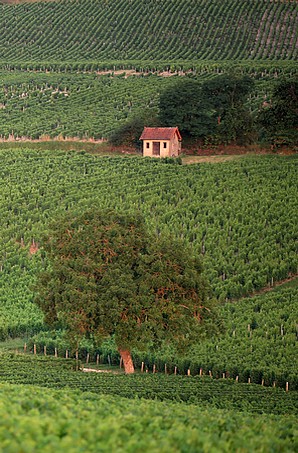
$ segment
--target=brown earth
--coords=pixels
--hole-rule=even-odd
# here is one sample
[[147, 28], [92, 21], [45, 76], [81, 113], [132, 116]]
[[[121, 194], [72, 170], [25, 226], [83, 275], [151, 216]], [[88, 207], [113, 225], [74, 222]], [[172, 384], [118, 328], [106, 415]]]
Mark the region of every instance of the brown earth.
[[34, 243], [36, 242], [33, 240], [31, 246], [30, 244], [29, 253], [30, 255], [34, 255], [39, 249], [38, 243]]

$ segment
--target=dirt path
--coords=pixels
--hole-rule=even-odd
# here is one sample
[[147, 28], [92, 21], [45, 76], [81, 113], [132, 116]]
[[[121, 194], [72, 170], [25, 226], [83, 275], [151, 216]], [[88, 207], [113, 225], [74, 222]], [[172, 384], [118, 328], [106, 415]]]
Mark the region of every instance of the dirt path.
[[[298, 279], [298, 273], [294, 273], [296, 274], [293, 274], [287, 278], [273, 283], [275, 284], [272, 286], [265, 287], [248, 295], [244, 296], [240, 298], [241, 300], [244, 299], [257, 296], [264, 294], [268, 292], [274, 291], [275, 289], [293, 281], [296, 279]], [[239, 300], [240, 299], [234, 299], [235, 302]]]
[[102, 370], [104, 369], [98, 370], [100, 369], [86, 368], [85, 367], [81, 370], [84, 372], [89, 372], [104, 373], [113, 373], [113, 371], [111, 370]]

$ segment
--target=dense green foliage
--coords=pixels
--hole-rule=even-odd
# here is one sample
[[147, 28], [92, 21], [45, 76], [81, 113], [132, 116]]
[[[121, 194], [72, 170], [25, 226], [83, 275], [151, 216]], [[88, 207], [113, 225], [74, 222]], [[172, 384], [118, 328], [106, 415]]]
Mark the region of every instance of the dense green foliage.
[[116, 396], [96, 395], [94, 393], [65, 390], [53, 390], [34, 387], [34, 396], [31, 387], [18, 385], [0, 384], [0, 415], [1, 419], [0, 442], [3, 449], [8, 452], [24, 452], [41, 451], [45, 453], [62, 452], [78, 453], [83, 451], [94, 452], [133, 452], [140, 451], [165, 453], [169, 451], [175, 452], [220, 451], [226, 453], [233, 451], [252, 452], [263, 452], [276, 451], [287, 453], [294, 452], [297, 446], [295, 435], [295, 418], [290, 415], [280, 416], [256, 415], [252, 418], [250, 414], [193, 406], [187, 406], [177, 403], [137, 400], [130, 401]]
[[[195, 135], [201, 136], [214, 131], [210, 123], [206, 129], [203, 121], [198, 121], [203, 114], [194, 111], [196, 105], [192, 99], [193, 110], [188, 97], [194, 93], [182, 93], [183, 78], [177, 76], [163, 77], [157, 74], [146, 75], [140, 74], [125, 78], [123, 74], [115, 76], [92, 73], [54, 72], [45, 73], [39, 72], [3, 71], [0, 74], [0, 137], [6, 139], [13, 137], [17, 139], [30, 137], [34, 139], [41, 137], [76, 137], [80, 139], [91, 137], [98, 139], [105, 137], [112, 137], [114, 143], [119, 144], [119, 134], [123, 143], [135, 144], [141, 134], [144, 124], [154, 126], [163, 122], [167, 125], [169, 121], [179, 122], [170, 112], [170, 106], [176, 101], [169, 98], [178, 85], [178, 102], [182, 102], [189, 115], [194, 114], [196, 122], [192, 121], [191, 125], [195, 128]], [[270, 99], [273, 73], [265, 75], [256, 82], [256, 86], [246, 100], [246, 104], [255, 116], [263, 102], [264, 97]], [[194, 78], [187, 77], [184, 83], [198, 87], [215, 77], [217, 72], [210, 68], [199, 73]], [[159, 117], [160, 103], [165, 103], [161, 120]], [[203, 104], [208, 113], [211, 107], [206, 99]], [[243, 77], [242, 73], [238, 71], [238, 77]], [[177, 117], [177, 108], [173, 112]]]
[[253, 118], [246, 104], [248, 96], [252, 92], [254, 84], [253, 79], [247, 76], [241, 77], [229, 74], [215, 77], [201, 84], [196, 80], [184, 78], [177, 81], [161, 93], [159, 105], [160, 109], [159, 116], [161, 124], [165, 126], [177, 125], [183, 136], [200, 138], [203, 143], [235, 143], [246, 144], [252, 140], [253, 126]]
[[297, 157], [262, 156], [245, 158], [232, 162], [215, 165], [202, 164], [190, 166], [168, 165], [163, 161], [138, 158], [100, 158], [86, 154], [58, 152], [54, 153], [25, 150], [7, 150], [1, 152], [1, 163], [0, 178], [1, 240], [0, 281], [2, 289], [1, 296], [1, 338], [19, 335], [22, 330], [39, 328], [43, 317], [34, 310], [35, 316], [30, 312], [33, 296], [29, 288], [42, 266], [42, 254], [30, 255], [29, 248], [32, 242], [39, 243], [42, 235], [47, 232], [50, 220], [70, 209], [80, 211], [92, 205], [128, 211], [139, 211], [152, 231], [172, 233], [193, 246], [197, 254], [203, 256], [205, 270], [216, 297], [223, 300], [234, 298], [272, 284], [297, 271], [296, 239], [297, 235]]
[[210, 339], [204, 339], [200, 341], [180, 359], [172, 355], [170, 350], [160, 351], [152, 355], [136, 354], [136, 363], [139, 364], [141, 360], [151, 369], [154, 362], [162, 370], [162, 364], [166, 363], [169, 370], [173, 371], [174, 366], [178, 366], [181, 372], [186, 372], [189, 367], [193, 374], [203, 373], [208, 375], [210, 370], [215, 377], [229, 376], [234, 379], [238, 376], [239, 382], [248, 382], [248, 378], [254, 383], [269, 385], [275, 384], [285, 389], [287, 381], [291, 388], [298, 389], [297, 362], [296, 358], [297, 340], [298, 335], [296, 322], [298, 313], [297, 311], [298, 289], [289, 288], [250, 298], [246, 298], [234, 303], [226, 304], [221, 307], [220, 314], [224, 328], [222, 333]]
[[[29, 137], [35, 139], [45, 135], [50, 137], [107, 138], [124, 131], [129, 135], [132, 123], [141, 116], [149, 126], [158, 113], [158, 102], [160, 93], [173, 84], [172, 75], [178, 76], [193, 75], [201, 82], [220, 73], [232, 72], [241, 76], [247, 74], [259, 81], [247, 100], [250, 111], [256, 112], [265, 100], [270, 101], [272, 81], [283, 75], [286, 79], [298, 73], [295, 59], [297, 55], [297, 13], [294, 2], [246, 1], [227, 0], [211, 3], [205, 0], [164, 1], [126, 0], [108, 1], [104, 0], [24, 3], [15, 5], [0, 4], [0, 23], [2, 31], [0, 39], [0, 137]], [[245, 119], [239, 123], [238, 115], [234, 113], [233, 121], [239, 130], [247, 123]], [[253, 139], [242, 133], [242, 144]], [[200, 121], [197, 127], [204, 128], [206, 122]], [[231, 133], [223, 130], [226, 136], [230, 139]], [[197, 131], [201, 136], [204, 131]]]
[[20, 384], [30, 384], [50, 388], [70, 388], [93, 393], [115, 395], [133, 399], [137, 398], [152, 399], [160, 401], [170, 401], [183, 402], [187, 404], [206, 405], [222, 409], [231, 409], [256, 413], [269, 413], [278, 415], [287, 414], [297, 414], [298, 407], [297, 392], [293, 391], [286, 393], [284, 389], [263, 387], [255, 384], [243, 384], [227, 379], [214, 380], [207, 377], [180, 376], [160, 374], [140, 374], [126, 375], [122, 373], [117, 374], [105, 372], [101, 373], [74, 371], [74, 361], [70, 359], [57, 359], [49, 357], [40, 357], [32, 355], [18, 355], [1, 353], [0, 358], [1, 369], [0, 374], [0, 382]]
[[[256, 89], [246, 97], [246, 105], [255, 117], [258, 110], [263, 130], [262, 140], [276, 144], [296, 146], [294, 132], [296, 112], [292, 94], [288, 99], [276, 87], [282, 75], [286, 85], [297, 73], [297, 4], [291, 1], [226, 0], [210, 2], [206, 0], [78, 0], [10, 5], [0, 3], [0, 138], [49, 137], [107, 138], [125, 132], [128, 137], [150, 119], [153, 123], [159, 112], [160, 94], [174, 85], [178, 76], [194, 77], [200, 84], [222, 73], [251, 76], [256, 82]], [[298, 450], [293, 414], [297, 412], [297, 373], [295, 369], [294, 347], [297, 340], [294, 318], [297, 307], [297, 293], [295, 289], [222, 306], [222, 316], [226, 330], [215, 342], [205, 341], [178, 363], [169, 350], [160, 351], [158, 356], [135, 355], [136, 360], [149, 367], [155, 362], [160, 372], [166, 359], [169, 372], [175, 364], [182, 375], [190, 365], [191, 373], [212, 369], [213, 375], [239, 376], [239, 380], [284, 386], [286, 380], [290, 383], [290, 393], [278, 389], [189, 376], [140, 375], [128, 380], [124, 375], [88, 374], [73, 371], [73, 361], [25, 356], [0, 356], [0, 445], [7, 452], [58, 451], [137, 451], [232, 451], [289, 452]], [[44, 328], [42, 314], [33, 303], [33, 286], [38, 272], [49, 265], [42, 251], [36, 253], [52, 219], [70, 210], [79, 212], [91, 205], [142, 213], [150, 230], [159, 234], [168, 231], [194, 247], [197, 254], [203, 256], [207, 276], [217, 298], [229, 300], [254, 291], [297, 272], [297, 158], [257, 158], [211, 167], [207, 165], [185, 167], [137, 159], [100, 159], [82, 154], [7, 150], [1, 153], [0, 186], [0, 339], [23, 335], [30, 336]], [[160, 402], [123, 400], [118, 396], [163, 399], [167, 406]], [[33, 384], [31, 389], [2, 382]], [[59, 354], [66, 340], [58, 337]], [[37, 385], [65, 390], [37, 389]], [[188, 407], [171, 401], [187, 402]], [[109, 345], [105, 345], [104, 354], [109, 353]], [[81, 345], [87, 352], [88, 342]]]
[[[73, 152], [63, 153], [9, 150], [1, 152], [1, 260], [0, 264], [1, 302], [1, 339], [23, 335], [32, 335], [43, 327], [43, 316], [33, 304], [32, 286], [38, 273], [46, 263], [41, 252], [31, 256], [29, 250], [33, 240], [38, 244], [52, 219], [70, 209], [79, 212], [92, 205], [129, 211], [140, 210], [150, 230], [164, 233], [169, 231], [193, 246], [198, 255], [202, 255], [207, 276], [217, 298], [224, 300], [238, 297], [274, 283], [297, 271], [296, 234], [297, 196], [297, 157], [249, 157], [217, 165], [204, 164], [191, 166], [167, 165], [164, 161], [136, 158], [102, 158]], [[285, 291], [277, 295], [270, 294], [224, 307], [221, 315], [227, 333], [213, 343], [203, 342], [193, 354], [177, 362], [177, 358], [165, 351], [159, 357], [135, 353], [134, 359], [138, 367], [143, 360], [151, 370], [154, 362], [161, 371], [167, 362], [170, 372], [176, 364], [184, 373], [190, 365], [193, 373], [198, 373], [201, 367], [206, 374], [210, 370], [219, 377], [225, 372], [246, 382], [249, 376], [254, 383], [265, 379], [266, 384], [284, 385], [287, 380], [292, 387], [297, 385], [294, 363], [296, 292]], [[50, 346], [50, 339], [36, 338], [36, 343]], [[58, 339], [56, 345], [61, 355], [63, 342]], [[81, 345], [86, 352], [90, 345]], [[243, 349], [250, 354], [243, 356]]]
[[286, 381], [291, 381], [298, 387], [296, 362], [297, 330], [296, 322], [297, 314], [298, 288], [278, 290], [260, 296], [242, 299], [236, 303], [223, 306], [221, 314], [226, 327], [225, 335], [219, 336], [211, 342], [207, 340], [203, 343], [198, 344], [194, 352], [193, 357], [205, 370], [217, 368], [219, 373], [228, 372], [233, 378], [241, 370], [252, 378], [253, 382], [261, 382], [262, 378], [279, 381], [279, 378], [284, 387]]
[[100, 340], [113, 335], [118, 349], [123, 359], [126, 372], [133, 372], [133, 366], [131, 362], [131, 351], [133, 347], [145, 348], [152, 343], [156, 346], [166, 338], [182, 347], [185, 342], [189, 345], [191, 337], [196, 341], [205, 318], [210, 316], [211, 305], [206, 282], [202, 277], [202, 265], [199, 256], [194, 256], [191, 248], [187, 248], [176, 239], [148, 233], [142, 216], [94, 208], [76, 215], [72, 212], [54, 222], [42, 243], [43, 250], [50, 265], [38, 277], [35, 287], [37, 305], [45, 312], [45, 321], [55, 326], [57, 323], [65, 328], [78, 348], [82, 338], [91, 336]]
[[265, 103], [265, 104], [259, 113], [259, 121], [263, 127], [265, 138], [270, 141], [274, 145], [284, 145], [293, 146], [298, 143], [298, 78], [294, 79], [284, 80], [275, 85], [270, 103]]
[[[222, 305], [219, 315], [221, 322], [221, 332], [211, 338], [201, 338], [193, 348], [188, 348], [181, 358], [172, 348], [164, 347], [147, 353], [134, 350], [133, 357], [135, 365], [140, 369], [143, 361], [145, 368], [152, 371], [154, 366], [157, 371], [163, 372], [166, 366], [169, 373], [174, 373], [175, 367], [178, 373], [187, 374], [187, 369], [191, 370], [192, 375], [207, 374], [211, 373], [214, 377], [226, 376], [247, 383], [249, 379], [253, 383], [263, 384], [271, 386], [274, 384], [285, 389], [288, 381], [290, 389], [298, 389], [297, 368], [296, 364], [297, 330], [296, 321], [298, 314], [297, 310], [298, 288], [282, 288], [253, 298], [246, 298], [236, 302]], [[48, 353], [53, 355], [56, 347], [60, 356], [65, 356], [65, 352], [70, 346], [62, 331], [54, 332], [41, 332], [33, 337], [28, 345], [32, 350], [35, 343], [38, 352], [42, 353], [46, 345]], [[88, 354], [90, 359], [94, 364], [98, 353], [101, 363], [119, 364], [119, 355], [113, 341], [105, 342], [98, 348], [88, 340], [81, 344], [79, 353], [81, 359], [85, 362]]]
[[94, 62], [105, 61], [149, 60], [154, 61], [203, 60], [288, 60], [297, 58], [297, 48], [294, 44], [297, 38], [297, 11], [296, 2], [244, 0], [228, 0], [211, 3], [207, 0], [185, 0], [181, 6], [181, 0], [136, 0], [132, 1], [122, 0], [81, 0], [37, 3], [14, 5], [1, 5], [0, 14], [1, 20], [0, 61], [7, 63], [36, 62], [42, 67], [44, 62]]
[[159, 106], [159, 116], [160, 122], [163, 126], [170, 127], [174, 125], [178, 126], [183, 137], [195, 137], [203, 138], [210, 134], [214, 133], [215, 125], [213, 125], [210, 101], [203, 96], [201, 84], [197, 80], [188, 78], [175, 79], [175, 83], [166, 88], [160, 95]]
[[155, 115], [157, 111], [158, 92], [171, 81], [158, 76], [146, 77], [128, 77], [130, 78], [101, 76], [94, 74], [61, 74], [55, 73], [45, 74], [39, 73], [5, 72], [0, 75], [2, 88], [0, 94], [0, 134], [7, 139], [11, 133], [16, 137], [30, 137], [34, 139], [43, 136], [55, 137], [60, 136], [66, 136], [82, 138], [90, 137], [99, 138], [108, 136], [112, 130], [116, 129], [130, 117], [142, 111], [148, 111], [148, 115]]

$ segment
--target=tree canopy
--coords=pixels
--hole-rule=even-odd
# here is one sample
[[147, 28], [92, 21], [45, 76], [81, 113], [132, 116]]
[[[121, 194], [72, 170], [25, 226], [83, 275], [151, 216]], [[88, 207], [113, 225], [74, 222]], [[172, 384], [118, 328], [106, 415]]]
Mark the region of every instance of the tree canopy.
[[268, 141], [274, 146], [288, 145], [293, 146], [297, 146], [298, 140], [298, 78], [294, 78], [290, 80], [282, 80], [275, 85], [270, 102], [265, 103], [259, 113], [258, 120], [261, 126], [263, 138]]
[[52, 325], [59, 323], [65, 327], [74, 341], [78, 344], [83, 337], [88, 336], [99, 341], [111, 335], [115, 336], [116, 345], [123, 360], [126, 373], [134, 371], [131, 356], [132, 348], [146, 349], [149, 344], [158, 344], [165, 340], [180, 346], [186, 345], [200, 333], [205, 320], [210, 319], [212, 302], [208, 294], [208, 286], [202, 276], [202, 267], [200, 259], [192, 254], [192, 250], [184, 247], [180, 242], [168, 237], [162, 238], [149, 232], [140, 216], [120, 213], [113, 211], [102, 211], [95, 208], [79, 215], [69, 214], [53, 224], [50, 232], [45, 239], [43, 245], [49, 265], [40, 275], [36, 287], [37, 292], [36, 301], [44, 312], [46, 321]]
[[188, 78], [178, 79], [175, 84], [169, 87], [161, 93], [159, 105], [160, 110], [159, 119], [164, 126], [178, 126], [183, 136], [194, 138], [201, 138], [214, 132], [213, 122], [210, 114], [208, 101], [202, 95], [200, 83], [197, 80]]
[[229, 143], [234, 142], [242, 144], [249, 141], [249, 136], [253, 128], [253, 122], [250, 113], [245, 104], [247, 96], [251, 91], [254, 85], [253, 81], [249, 76], [238, 77], [232, 74], [225, 74], [206, 81], [202, 85], [202, 95], [205, 100], [209, 100], [209, 106], [215, 127], [214, 135], [220, 143]]
[[250, 141], [250, 135], [253, 129], [253, 122], [249, 111], [245, 105], [246, 99], [254, 84], [252, 79], [246, 76], [238, 77], [232, 74], [224, 74], [207, 80], [201, 84], [196, 80], [189, 78], [179, 80], [160, 95], [160, 120], [163, 125], [168, 126], [177, 125], [183, 136], [194, 138], [199, 138], [205, 142], [222, 143], [227, 143], [236, 142], [242, 144]]

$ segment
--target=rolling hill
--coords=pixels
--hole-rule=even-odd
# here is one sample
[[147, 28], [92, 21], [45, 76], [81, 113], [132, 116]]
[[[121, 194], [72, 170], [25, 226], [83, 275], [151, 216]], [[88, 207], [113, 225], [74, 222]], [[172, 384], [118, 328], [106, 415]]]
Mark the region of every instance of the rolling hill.
[[[235, 300], [263, 289], [271, 290], [277, 282], [297, 274], [297, 156], [252, 156], [216, 165], [204, 164], [185, 166], [137, 157], [101, 157], [87, 154], [80, 143], [80, 152], [40, 150], [21, 144], [18, 150], [15, 146], [1, 151], [0, 186], [0, 340], [0, 443], [8, 451], [90, 451], [139, 451], [198, 451], [285, 452], [298, 451], [295, 436], [298, 379], [295, 364], [295, 350], [297, 342], [297, 286], [255, 297]], [[0, 138], [4, 140], [77, 137], [101, 139], [144, 112], [153, 116], [158, 113], [160, 93], [181, 77], [191, 77], [202, 82], [223, 73], [251, 76], [257, 82], [246, 103], [254, 114], [265, 101], [269, 103], [274, 82], [297, 76], [298, 37], [298, 2], [277, 0], [94, 0], [28, 1], [0, 0]], [[41, 248], [41, 241], [52, 219], [69, 210], [80, 211], [93, 205], [142, 213], [149, 228], [159, 233], [168, 231], [192, 245], [194, 252], [202, 256], [206, 275], [216, 298], [222, 303], [219, 309], [224, 328], [220, 334], [199, 343], [180, 360], [168, 350], [145, 356], [135, 351], [137, 365], [144, 361], [149, 372], [129, 378], [123, 375], [88, 375], [73, 370], [73, 362], [65, 360], [66, 339], [48, 331], [41, 312], [34, 303], [33, 286], [38, 272], [48, 265]], [[59, 358], [3, 353], [12, 340], [31, 347], [34, 341], [40, 351], [58, 348]], [[204, 376], [164, 376], [165, 359], [170, 374], [176, 365], [180, 374], [203, 372]], [[83, 344], [80, 353], [95, 352]], [[153, 363], [159, 373], [152, 375]]]
[[64, 1], [25, 3], [12, 5], [3, 3], [0, 9], [0, 24], [2, 32], [0, 39], [0, 62], [5, 63], [36, 62], [42, 66], [41, 62], [73, 62], [144, 61], [169, 62], [199, 60], [215, 61], [232, 60], [264, 61], [273, 60], [295, 60], [298, 52], [298, 14], [296, 2], [283, 1], [231, 0], [218, 1], [200, 0], [131, 0], [92, 0]]
[[198, 0], [130, 0], [63, 0], [51, 2], [0, 2], [0, 138], [5, 139], [25, 138], [36, 139], [44, 137], [108, 138], [112, 132], [144, 112], [149, 118], [158, 114], [160, 93], [173, 83], [176, 77], [191, 76], [200, 82], [223, 73], [233, 73], [241, 76], [246, 74], [255, 79], [256, 87], [248, 100], [251, 111], [256, 112], [264, 101], [270, 101], [273, 83], [282, 78], [295, 77], [297, 73], [298, 33], [298, 13], [295, 2], [282, 1], [230, 0], [217, 1]]

